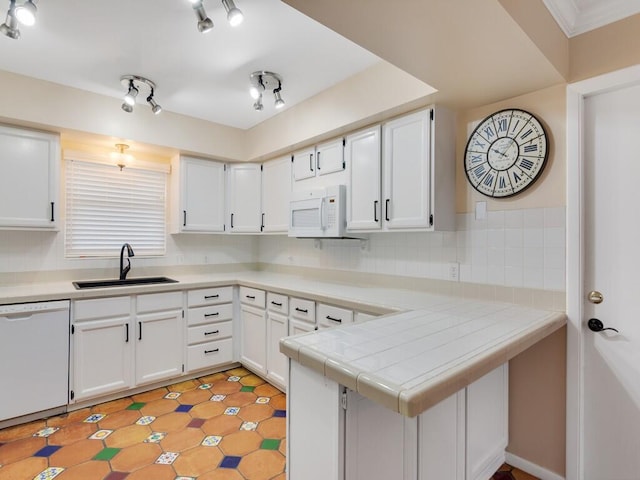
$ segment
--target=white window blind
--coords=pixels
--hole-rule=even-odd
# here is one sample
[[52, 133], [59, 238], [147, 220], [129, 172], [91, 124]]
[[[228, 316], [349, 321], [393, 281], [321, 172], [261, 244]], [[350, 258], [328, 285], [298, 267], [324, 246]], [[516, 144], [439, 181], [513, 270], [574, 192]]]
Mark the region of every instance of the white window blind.
[[165, 216], [167, 176], [165, 172], [139, 169], [127, 167], [122, 170], [113, 165], [68, 159], [66, 163], [66, 227], [65, 250], [67, 257], [83, 257], [118, 256], [123, 243], [130, 243], [137, 255], [164, 255], [166, 246], [166, 225]]

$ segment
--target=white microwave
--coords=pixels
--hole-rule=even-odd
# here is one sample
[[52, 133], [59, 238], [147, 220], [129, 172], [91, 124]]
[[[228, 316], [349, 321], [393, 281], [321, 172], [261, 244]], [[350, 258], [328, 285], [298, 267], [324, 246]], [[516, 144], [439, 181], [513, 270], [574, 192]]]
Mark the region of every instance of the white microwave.
[[297, 192], [292, 192], [290, 204], [289, 226], [288, 235], [292, 237], [323, 238], [344, 238], [346, 227], [346, 185], [335, 185], [324, 188]]

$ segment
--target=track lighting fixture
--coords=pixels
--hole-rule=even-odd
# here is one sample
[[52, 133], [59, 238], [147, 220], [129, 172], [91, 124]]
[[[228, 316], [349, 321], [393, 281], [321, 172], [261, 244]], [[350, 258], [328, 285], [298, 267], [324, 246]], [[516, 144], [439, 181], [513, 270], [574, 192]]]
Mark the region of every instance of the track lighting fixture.
[[257, 101], [252, 105], [257, 112], [263, 110], [262, 96], [264, 91], [272, 91], [274, 98], [274, 105], [276, 109], [284, 108], [285, 103], [281, 96], [282, 84], [282, 79], [279, 74], [267, 71], [255, 71], [250, 76], [250, 96]]
[[17, 27], [18, 27], [18, 23], [17, 19], [15, 15], [15, 0], [11, 0], [10, 3], [9, 9], [7, 13], [5, 23], [0, 26], [0, 33], [10, 38], [15, 39], [20, 39], [20, 32]]
[[[209, 32], [214, 26], [213, 21], [208, 17], [203, 4], [203, 0], [190, 0], [193, 9], [198, 20], [197, 27], [199, 32], [204, 33]], [[234, 27], [242, 23], [244, 16], [241, 10], [237, 8], [233, 0], [221, 0], [227, 14], [227, 19], [230, 25]]]
[[151, 108], [153, 113], [157, 115], [162, 112], [162, 108], [154, 99], [156, 84], [149, 79], [135, 75], [123, 75], [120, 80], [123, 86], [127, 87], [127, 92], [124, 97], [124, 102], [121, 107], [126, 113], [132, 113], [139, 93], [141, 91], [147, 96], [144, 97]]
[[26, 26], [31, 26], [35, 24], [37, 9], [35, 3], [37, 3], [37, 0], [27, 0], [22, 4], [16, 6], [15, 11], [15, 15], [19, 22]]

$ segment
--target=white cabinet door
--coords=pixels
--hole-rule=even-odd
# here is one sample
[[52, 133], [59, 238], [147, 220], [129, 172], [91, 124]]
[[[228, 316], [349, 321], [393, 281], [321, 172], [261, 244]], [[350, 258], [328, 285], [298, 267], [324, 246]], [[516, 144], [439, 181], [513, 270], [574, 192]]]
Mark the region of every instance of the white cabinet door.
[[480, 480], [488, 478], [496, 471], [505, 460], [505, 451], [508, 441], [508, 364], [504, 364], [468, 386], [466, 390], [466, 430], [467, 434], [466, 449], [467, 480]]
[[267, 371], [266, 364], [266, 312], [262, 309], [245, 305], [240, 305], [241, 335], [241, 348], [240, 361], [251, 369], [260, 374], [266, 375]]
[[317, 329], [315, 325], [304, 321], [298, 320], [294, 318], [289, 318], [289, 334], [290, 336], [299, 334], [304, 333], [311, 332]]
[[179, 181], [172, 184], [180, 191], [172, 193], [180, 198], [179, 205], [174, 212], [176, 219], [174, 223], [174, 232], [220, 232], [224, 231], [225, 167], [224, 163], [186, 157], [180, 157], [174, 165], [180, 176]]
[[181, 375], [182, 371], [183, 348], [184, 344], [182, 338], [182, 310], [173, 310], [159, 313], [137, 315], [136, 322], [136, 384], [148, 383]]
[[316, 175], [325, 175], [336, 172], [343, 171], [345, 168], [344, 153], [344, 143], [343, 139], [340, 139], [321, 144], [316, 147]]
[[428, 228], [430, 224], [430, 170], [430, 114], [432, 110], [428, 109], [393, 120], [383, 125], [383, 159], [384, 171], [383, 202], [382, 209], [387, 229], [417, 228]]
[[288, 365], [286, 356], [280, 352], [279, 347], [280, 339], [288, 336], [288, 318], [284, 315], [268, 311], [267, 316], [267, 359], [266, 363], [267, 369], [267, 379], [282, 388], [286, 388], [287, 369]]
[[262, 231], [272, 233], [287, 233], [289, 224], [289, 205], [291, 189], [291, 160], [287, 157], [277, 159], [263, 163], [262, 182]]
[[230, 233], [253, 233], [260, 232], [261, 228], [261, 205], [262, 173], [260, 164], [238, 164], [229, 166], [228, 177], [228, 201]]
[[349, 186], [347, 194], [347, 230], [373, 230], [380, 229], [382, 225], [381, 212], [381, 132], [380, 125], [346, 136], [345, 149], [345, 160], [348, 170]]
[[129, 315], [116, 317], [73, 323], [73, 400], [77, 401], [127, 389], [133, 386], [132, 374], [133, 370], [132, 350], [134, 335]]
[[297, 181], [313, 177], [315, 176], [315, 148], [309, 148], [295, 153], [292, 155], [293, 173], [293, 180]]
[[2, 173], [0, 177], [0, 227], [15, 228], [54, 228], [59, 215], [58, 200], [58, 190], [60, 155], [58, 135], [3, 126], [0, 126], [0, 152], [2, 152]]
[[348, 391], [345, 436], [345, 467], [346, 477], [350, 480], [385, 480], [389, 479], [412, 480], [416, 478], [417, 470], [417, 419], [406, 417], [366, 398], [356, 392]]

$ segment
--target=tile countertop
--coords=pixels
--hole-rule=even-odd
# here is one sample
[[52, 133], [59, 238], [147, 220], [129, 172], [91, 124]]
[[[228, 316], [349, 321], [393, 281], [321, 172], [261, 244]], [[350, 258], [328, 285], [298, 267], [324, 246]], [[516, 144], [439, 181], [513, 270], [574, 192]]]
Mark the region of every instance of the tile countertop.
[[431, 296], [431, 305], [422, 309], [389, 315], [358, 324], [303, 334], [281, 340], [279, 349], [289, 357], [339, 383], [397, 412], [410, 417], [416, 416], [509, 360], [566, 324], [566, 314], [509, 305], [441, 296]]
[[71, 280], [39, 282], [13, 285], [0, 284], [0, 304], [20, 303], [51, 300], [93, 298], [152, 293], [238, 284], [327, 303], [385, 316], [359, 324], [318, 331], [281, 340], [281, 351], [295, 360], [387, 407], [408, 416], [415, 416], [507, 361], [566, 324], [566, 314], [500, 303], [376, 286], [355, 286], [351, 283], [329, 282], [307, 278], [302, 275], [243, 270], [235, 272], [167, 275], [180, 283], [76, 290]]

